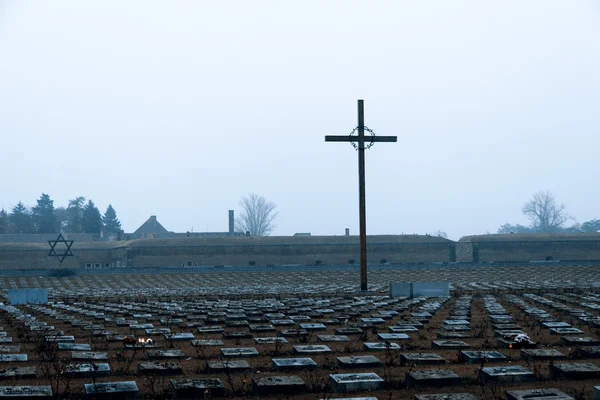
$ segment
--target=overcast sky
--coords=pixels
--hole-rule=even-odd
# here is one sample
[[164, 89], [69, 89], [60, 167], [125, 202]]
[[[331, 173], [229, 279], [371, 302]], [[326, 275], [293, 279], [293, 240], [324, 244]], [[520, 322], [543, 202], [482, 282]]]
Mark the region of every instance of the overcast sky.
[[600, 217], [600, 4], [597, 0], [399, 1], [79, 1], [0, 1], [0, 208], [10, 209], [19, 201], [32, 206], [42, 192], [49, 193], [59, 207], [78, 195], [93, 200], [103, 213], [110, 202], [114, 206], [126, 232], [132, 232], [152, 214], [170, 231], [227, 231], [227, 209], [239, 210], [238, 199], [252, 191], [278, 204], [275, 236], [303, 232], [328, 235], [358, 232], [357, 152], [347, 143], [324, 143], [326, 134], [348, 135], [356, 125], [356, 100], [365, 99], [365, 124], [379, 135], [398, 135], [398, 143], [376, 144], [367, 154], [367, 225], [369, 234], [425, 233], [442, 230], [455, 240], [464, 235], [493, 232], [503, 223], [528, 223], [521, 213], [522, 206], [536, 191], [549, 189], [579, 222]]

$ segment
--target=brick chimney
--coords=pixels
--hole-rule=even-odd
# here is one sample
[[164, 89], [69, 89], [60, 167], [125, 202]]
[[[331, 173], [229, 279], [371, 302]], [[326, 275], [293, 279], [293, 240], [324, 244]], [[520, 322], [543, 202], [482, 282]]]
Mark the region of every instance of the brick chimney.
[[234, 234], [234, 210], [229, 210], [229, 234], [232, 235]]

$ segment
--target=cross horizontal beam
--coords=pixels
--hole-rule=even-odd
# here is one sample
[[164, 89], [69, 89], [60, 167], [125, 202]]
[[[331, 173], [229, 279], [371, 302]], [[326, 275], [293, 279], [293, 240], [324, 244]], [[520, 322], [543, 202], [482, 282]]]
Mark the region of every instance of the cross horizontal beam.
[[[330, 135], [325, 137], [325, 142], [359, 142], [359, 136], [334, 136]], [[365, 142], [397, 142], [397, 136], [365, 136], [364, 139]]]

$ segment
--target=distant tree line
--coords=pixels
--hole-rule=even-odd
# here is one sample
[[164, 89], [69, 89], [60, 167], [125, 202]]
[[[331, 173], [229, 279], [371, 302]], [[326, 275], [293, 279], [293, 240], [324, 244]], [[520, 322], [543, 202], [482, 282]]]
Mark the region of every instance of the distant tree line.
[[525, 203], [522, 209], [522, 213], [530, 220], [530, 225], [512, 224], [507, 223], [501, 226], [498, 230], [498, 234], [531, 234], [540, 233], [565, 234], [595, 232], [600, 232], [600, 220], [596, 219], [584, 222], [583, 224], [575, 223], [570, 226], [565, 226], [567, 221], [575, 219], [567, 213], [565, 205], [558, 203], [553, 195], [550, 191], [541, 191], [534, 194], [531, 200]]
[[103, 216], [97, 207], [91, 199], [86, 202], [86, 197], [80, 196], [68, 201], [67, 207], [54, 207], [54, 202], [48, 194], [42, 193], [35, 206], [29, 208], [20, 202], [8, 212], [4, 209], [0, 210], [0, 234], [25, 234], [38, 233], [42, 234], [51, 233], [86, 233], [99, 235], [102, 233], [106, 235], [118, 233], [121, 229], [121, 224], [113, 207], [109, 204]]

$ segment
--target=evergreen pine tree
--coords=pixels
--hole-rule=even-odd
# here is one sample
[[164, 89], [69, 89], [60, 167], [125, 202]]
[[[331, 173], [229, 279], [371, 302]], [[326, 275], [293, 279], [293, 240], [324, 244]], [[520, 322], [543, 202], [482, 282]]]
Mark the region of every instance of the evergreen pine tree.
[[37, 201], [37, 205], [32, 208], [32, 216], [37, 233], [56, 233], [56, 218], [54, 210], [54, 203], [48, 194], [43, 193]]
[[114, 209], [110, 203], [102, 219], [104, 226], [104, 232], [108, 234], [114, 234], [118, 233], [121, 229], [121, 224], [118, 218]]
[[34, 233], [34, 227], [32, 218], [30, 213], [26, 206], [20, 201], [16, 206], [14, 206], [9, 217], [9, 222], [12, 226], [15, 233], [20, 233], [24, 234], [29, 233]]
[[83, 219], [82, 223], [83, 227], [83, 232], [85, 233], [100, 234], [103, 228], [102, 217], [100, 212], [91, 199], [85, 206], [83, 210]]
[[79, 196], [74, 199], [68, 201], [68, 206], [66, 212], [65, 231], [71, 233], [83, 233], [83, 212], [85, 204], [85, 197]]
[[0, 213], [0, 234], [2, 234], [7, 233], [8, 227], [7, 228], [8, 222], [8, 216], [5, 210], [1, 208]]

